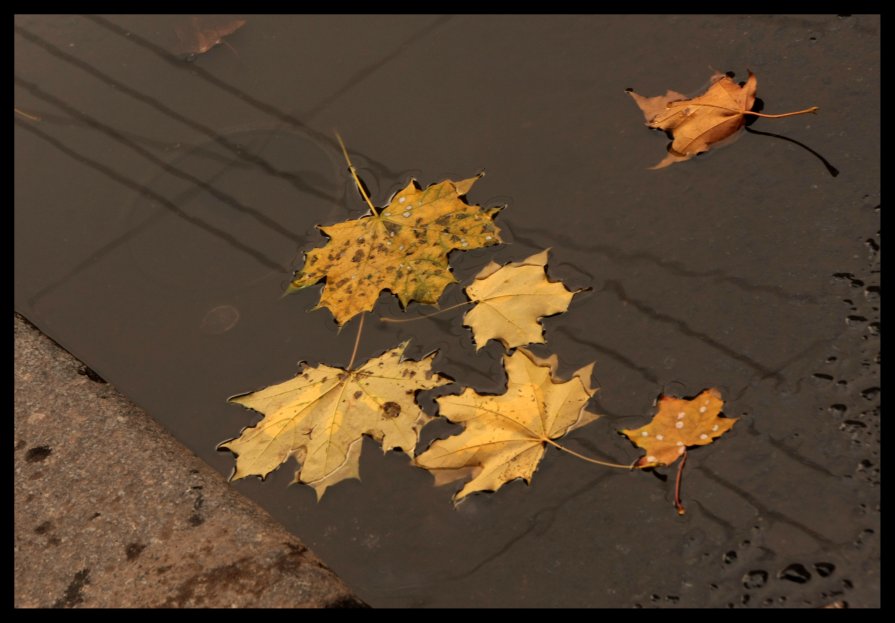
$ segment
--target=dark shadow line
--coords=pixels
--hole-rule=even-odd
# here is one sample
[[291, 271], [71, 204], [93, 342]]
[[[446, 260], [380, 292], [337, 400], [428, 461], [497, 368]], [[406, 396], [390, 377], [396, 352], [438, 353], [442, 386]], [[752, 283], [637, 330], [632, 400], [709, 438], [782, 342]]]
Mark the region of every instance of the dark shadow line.
[[[817, 349], [821, 346], [825, 346], [833, 343], [838, 338], [838, 334], [835, 338], [827, 338], [816, 340], [803, 349], [798, 353], [786, 359], [773, 370], [766, 374], [759, 376], [757, 380], [760, 382], [768, 378], [775, 378], [774, 388], [777, 390], [784, 381], [783, 371], [791, 365], [799, 361], [809, 353]], [[745, 392], [752, 386], [754, 378], [738, 392], [731, 401], [740, 399]]]
[[400, 55], [415, 42], [451, 20], [453, 16], [440, 17], [411, 35], [403, 41], [393, 50], [380, 59], [356, 71], [353, 75], [349, 77], [345, 84], [330, 95], [319, 102], [302, 115], [305, 119], [311, 119], [326, 107], [342, 95], [368, 78], [378, 70]]
[[[711, 278], [717, 281], [729, 283], [737, 288], [751, 292], [764, 292], [785, 300], [794, 300], [815, 303], [819, 300], [813, 295], [793, 293], [778, 287], [753, 283], [743, 278], [728, 275], [719, 270], [699, 271], [688, 268], [678, 262], [665, 260], [650, 253], [641, 251], [633, 252], [622, 251], [608, 245], [596, 243], [589, 245], [580, 244], [570, 237], [554, 232], [549, 233], [550, 238], [562, 244], [563, 247], [585, 252], [597, 252], [619, 262], [638, 260], [653, 264], [675, 275], [691, 278]], [[535, 248], [543, 248], [543, 244], [520, 235], [516, 232], [523, 232], [529, 234], [542, 234], [542, 230], [515, 225], [509, 226], [515, 240]]]
[[[92, 266], [112, 252], [144, 231], [167, 213], [163, 209], [155, 212], [147, 218], [122, 234], [109, 241], [94, 252], [76, 264], [68, 271], [38, 290], [27, 300], [29, 305], [34, 306], [45, 296], [83, 271]], [[192, 187], [174, 197], [173, 203], [179, 203], [192, 197], [200, 191], [196, 187]], [[231, 161], [218, 172], [212, 176], [211, 180], [216, 179], [224, 174], [235, 161]]]
[[689, 508], [694, 505], [695, 505], [704, 516], [711, 521], [715, 522], [725, 533], [725, 539], [732, 539], [736, 533], [735, 526], [708, 510], [704, 504], [697, 499], [689, 498], [687, 501], [687, 507]]
[[[147, 147], [163, 151], [183, 147], [188, 149], [191, 156], [196, 155], [216, 163], [231, 165], [245, 170], [252, 167], [251, 163], [239, 161], [210, 149], [195, 144], [161, 140], [148, 137], [138, 133], [126, 130], [116, 130], [120, 135], [129, 139], [133, 142]], [[46, 125], [65, 128], [79, 128], [90, 127], [90, 124], [76, 120], [68, 116], [59, 115], [39, 109], [39, 116]]]
[[745, 126], [745, 131], [751, 134], [773, 137], [793, 143], [803, 148], [820, 160], [832, 177], [836, 178], [839, 174], [839, 170], [835, 167], [825, 158], [820, 154], [811, 148], [799, 141], [783, 135], [755, 130]]
[[682, 334], [694, 338], [707, 345], [744, 364], [763, 375], [780, 380], [781, 376], [766, 366], [740, 353], [710, 336], [692, 329], [683, 321], [658, 311], [638, 300], [629, 298], [620, 282], [613, 280], [607, 280], [604, 286], [600, 291], [606, 291], [615, 295], [621, 300], [653, 319], [675, 326]]
[[[425, 582], [388, 588], [388, 592], [392, 593], [465, 578], [475, 573], [508, 552], [517, 544], [533, 532], [546, 530], [555, 521], [556, 513], [566, 503], [593, 489], [595, 485], [609, 476], [612, 472], [606, 472], [589, 481], [553, 505], [539, 509], [529, 521], [529, 525], [517, 534], [510, 538], [485, 557], [463, 571], [438, 576]], [[541, 525], [540, 517], [544, 515], [552, 515], [545, 527]]]
[[92, 128], [133, 151], [170, 174], [193, 184], [207, 192], [235, 210], [252, 218], [262, 225], [296, 243], [304, 241], [304, 236], [298, 236], [269, 217], [209, 184], [204, 180], [182, 171], [125, 137], [118, 131], [75, 108], [62, 100], [42, 90], [37, 85], [18, 76], [14, 76], [15, 83], [29, 91], [34, 96], [66, 112], [82, 121]]
[[286, 180], [299, 190], [328, 201], [335, 201], [339, 198], [332, 196], [307, 184], [298, 175], [278, 169], [262, 158], [246, 152], [243, 147], [219, 134], [213, 129], [185, 116], [152, 97], [128, 86], [101, 72], [93, 67], [18, 25], [15, 25], [15, 32], [30, 42], [45, 50], [51, 55], [76, 67], [119, 91], [128, 95], [154, 109], [160, 113], [181, 123], [208, 137], [240, 158], [257, 166], [271, 176]]
[[819, 543], [826, 547], [834, 547], [837, 545], [833, 541], [805, 525], [777, 511], [769, 509], [754, 496], [721, 477], [703, 465], [699, 465], [696, 469], [712, 480], [743, 498], [748, 503], [764, 515], [776, 521], [788, 524], [812, 538]]
[[652, 384], [657, 384], [660, 380], [650, 369], [638, 365], [633, 361], [624, 355], [612, 349], [581, 338], [569, 329], [561, 326], [553, 330], [566, 335], [577, 343], [583, 344], [596, 351], [606, 355], [626, 367], [636, 372], [644, 379]]
[[231, 234], [185, 212], [167, 198], [102, 164], [74, 151], [53, 137], [40, 130], [33, 124], [15, 119], [14, 123], [49, 143], [65, 154], [78, 162], [94, 169], [113, 180], [137, 192], [141, 195], [157, 201], [178, 217], [227, 243], [233, 248], [242, 252], [254, 259], [267, 268], [281, 272], [288, 273], [288, 268], [284, 267], [252, 248], [244, 244]]
[[[148, 40], [113, 23], [96, 15], [82, 15], [82, 17], [89, 20], [132, 43], [145, 48], [178, 70], [187, 71], [270, 116], [299, 129], [335, 150], [339, 149], [338, 143], [329, 135], [313, 129], [293, 116], [268, 103], [257, 99], [221, 79], [194, 63], [190, 64], [186, 63], [180, 58]], [[400, 174], [389, 169], [382, 163], [356, 150], [352, 154], [363, 157], [367, 163], [389, 177], [394, 178]]]
[[814, 470], [828, 477], [837, 478], [840, 476], [830, 471], [825, 466], [805, 457], [781, 441], [776, 440], [768, 434], [765, 437], [770, 445], [778, 449], [783, 454], [792, 460], [804, 466]]

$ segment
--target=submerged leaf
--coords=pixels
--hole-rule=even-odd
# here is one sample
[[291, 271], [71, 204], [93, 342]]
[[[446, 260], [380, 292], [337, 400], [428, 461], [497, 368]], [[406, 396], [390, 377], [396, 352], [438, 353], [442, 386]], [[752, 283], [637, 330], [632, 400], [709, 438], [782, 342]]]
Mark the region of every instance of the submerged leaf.
[[670, 465], [685, 453], [686, 447], [706, 445], [732, 428], [737, 418], [718, 417], [724, 404], [719, 390], [713, 388], [704, 391], [692, 400], [663, 396], [658, 400], [658, 411], [650, 423], [640, 428], [620, 430], [635, 444], [647, 452], [635, 465], [641, 466], [658, 465]]
[[464, 325], [472, 328], [477, 351], [491, 339], [499, 339], [507, 349], [531, 343], [545, 343], [540, 318], [566, 311], [575, 293], [568, 290], [562, 282], [551, 282], [547, 280], [546, 269], [548, 249], [519, 262], [514, 262], [501, 266], [492, 262], [476, 275], [474, 281], [465, 291], [470, 300], [476, 303], [475, 307], [464, 315]]
[[237, 455], [234, 479], [255, 475], [264, 477], [293, 455], [301, 464], [294, 480], [313, 486], [319, 499], [328, 486], [348, 478], [357, 478], [362, 436], [367, 435], [381, 443], [384, 451], [399, 448], [412, 457], [418, 440], [419, 431], [430, 419], [416, 403], [415, 392], [447, 384], [451, 381], [431, 371], [432, 355], [420, 361], [404, 360], [405, 343], [351, 371], [324, 365], [304, 368], [291, 380], [251, 393], [235, 397], [231, 401], [262, 413], [266, 416], [254, 427], [244, 429], [240, 437], [219, 445]]
[[308, 252], [302, 269], [289, 286], [287, 294], [326, 280], [318, 307], [328, 307], [340, 326], [361, 312], [372, 310], [381, 291], [388, 290], [397, 295], [403, 307], [411, 301], [435, 304], [447, 285], [456, 281], [448, 265], [448, 254], [453, 250], [470, 250], [500, 243], [499, 230], [491, 221], [500, 208], [485, 209], [467, 204], [462, 198], [478, 177], [458, 182], [447, 180], [421, 190], [412, 182], [394, 196], [389, 205], [377, 213], [319, 229], [331, 239], [325, 246]]
[[417, 465], [433, 472], [438, 485], [471, 475], [472, 479], [454, 496], [455, 502], [476, 491], [495, 490], [517, 477], [529, 482], [546, 450], [546, 446], [570, 431], [597, 419], [597, 415], [585, 411], [585, 405], [596, 390], [590, 386], [593, 363], [577, 371], [568, 381], [555, 381], [556, 357], [541, 359], [521, 347], [511, 355], [503, 356], [508, 379], [506, 392], [500, 395], [482, 395], [468, 388], [461, 394], [444, 396], [437, 399], [441, 415], [466, 427], [460, 434], [435, 442], [414, 460]]
[[201, 15], [193, 15], [185, 22], [174, 27], [178, 40], [175, 53], [180, 54], [196, 55], [205, 53], [215, 46], [223, 42], [223, 38], [235, 32], [246, 24], [246, 20], [229, 16]]

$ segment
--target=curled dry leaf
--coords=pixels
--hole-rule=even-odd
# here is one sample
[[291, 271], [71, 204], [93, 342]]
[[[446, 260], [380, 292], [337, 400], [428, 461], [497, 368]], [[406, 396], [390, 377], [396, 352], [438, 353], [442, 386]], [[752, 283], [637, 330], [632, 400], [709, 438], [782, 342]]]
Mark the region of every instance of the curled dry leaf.
[[551, 282], [547, 280], [546, 267], [548, 259], [548, 249], [519, 262], [512, 262], [503, 266], [491, 262], [476, 275], [473, 282], [464, 292], [476, 306], [464, 315], [464, 324], [472, 329], [477, 350], [481, 349], [491, 339], [499, 339], [507, 349], [531, 343], [545, 343], [540, 318], [566, 311], [575, 293], [568, 290], [562, 282]]
[[713, 388], [704, 391], [692, 400], [663, 396], [658, 400], [658, 411], [649, 424], [640, 428], [621, 430], [633, 443], [646, 451], [645, 455], [638, 460], [636, 466], [670, 465], [685, 453], [686, 447], [706, 445], [732, 428], [737, 418], [718, 417], [724, 404], [719, 390]]
[[394, 196], [389, 205], [379, 212], [319, 229], [331, 239], [325, 246], [308, 252], [303, 267], [288, 287], [287, 293], [292, 293], [325, 280], [325, 285], [317, 308], [328, 307], [340, 326], [361, 312], [372, 310], [381, 291], [388, 290], [397, 295], [403, 307], [411, 301], [435, 304], [446, 286], [456, 281], [448, 265], [448, 254], [453, 250], [469, 250], [501, 243], [499, 232], [492, 219], [501, 208], [485, 209], [467, 204], [463, 198], [478, 177], [458, 182], [447, 180], [420, 190], [413, 181]]
[[407, 342], [370, 360], [357, 369], [348, 371], [324, 365], [304, 368], [291, 380], [251, 393], [235, 397], [231, 401], [262, 413], [265, 417], [254, 427], [244, 429], [240, 437], [219, 445], [237, 455], [234, 479], [255, 475], [264, 477], [293, 455], [301, 464], [294, 481], [305, 483], [315, 488], [319, 500], [327, 487], [347, 478], [357, 478], [362, 436], [367, 435], [381, 443], [384, 451], [400, 448], [412, 458], [420, 430], [430, 419], [416, 403], [416, 392], [451, 383], [431, 370], [432, 354], [420, 361], [403, 360]]
[[435, 442], [414, 460], [417, 465], [434, 473], [438, 485], [471, 475], [472, 479], [454, 496], [455, 502], [476, 491], [496, 490], [509, 481], [519, 478], [529, 482], [545, 452], [547, 445], [557, 445], [553, 440], [596, 419], [597, 415], [585, 411], [585, 405], [596, 390], [590, 386], [593, 363], [577, 371], [568, 381], [556, 381], [555, 376], [557, 361], [555, 356], [545, 359], [539, 358], [521, 347], [511, 355], [504, 356], [504, 364], [508, 379], [505, 393], [498, 395], [482, 395], [469, 388], [459, 395], [443, 396], [437, 399], [441, 415], [465, 428], [460, 434]]
[[705, 93], [689, 100], [682, 94], [669, 90], [665, 95], [648, 98], [635, 93], [631, 88], [627, 91], [644, 113], [648, 127], [670, 132], [673, 137], [667, 156], [651, 169], [658, 169], [689, 159], [698, 154], [709, 150], [711, 146], [731, 136], [744, 126], [746, 115], [769, 117], [781, 117], [817, 111], [816, 107], [797, 112], [778, 115], [768, 115], [752, 112], [757, 86], [756, 76], [750, 70], [747, 80], [742, 87], [726, 75], [716, 74], [711, 78], [712, 84]]

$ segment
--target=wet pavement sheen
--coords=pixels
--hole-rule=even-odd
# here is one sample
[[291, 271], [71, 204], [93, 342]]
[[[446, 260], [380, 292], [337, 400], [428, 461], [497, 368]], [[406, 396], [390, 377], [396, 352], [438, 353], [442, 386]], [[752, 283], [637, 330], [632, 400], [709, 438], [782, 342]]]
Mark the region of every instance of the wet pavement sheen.
[[[691, 453], [684, 481], [685, 517], [673, 512], [673, 481], [642, 472], [607, 471], [549, 450], [529, 487], [518, 481], [452, 508], [452, 487], [434, 488], [428, 474], [365, 440], [361, 479], [333, 486], [318, 505], [310, 487], [287, 487], [293, 468], [233, 485], [266, 507], [373, 606], [822, 606], [842, 599], [852, 606], [879, 605], [879, 96], [879, 16], [426, 16], [300, 17], [252, 16], [222, 44], [188, 59], [175, 53], [184, 17], [17, 16], [15, 23], [15, 308], [149, 413], [219, 472], [230, 473], [234, 459], [214, 447], [258, 419], [225, 398], [290, 378], [299, 361], [346, 365], [354, 342], [354, 323], [339, 333], [327, 310], [311, 312], [318, 289], [279, 298], [303, 252], [324, 242], [315, 228], [365, 213], [333, 136], [339, 129], [375, 202], [381, 205], [413, 176], [424, 185], [488, 170], [468, 198], [486, 207], [508, 204], [497, 220], [509, 244], [450, 256], [462, 284], [490, 260], [506, 263], [551, 246], [550, 275], [583, 292], [566, 314], [545, 320], [548, 345], [534, 350], [559, 355], [563, 375], [595, 359], [599, 392], [591, 408], [605, 417], [568, 437], [571, 449], [627, 464], [640, 454], [614, 430], [643, 425], [658, 393], [692, 396], [705, 387], [719, 387], [738, 426], [716, 443]], [[714, 69], [754, 73], [767, 114], [820, 106], [820, 114], [755, 122], [739, 139], [688, 162], [652, 172], [669, 140], [643, 126], [641, 113], [623, 91], [700, 93]], [[494, 342], [477, 355], [459, 312], [409, 324], [366, 323], [358, 357], [367, 358], [410, 338], [413, 358], [438, 349], [435, 368], [482, 392], [502, 391], [501, 348]], [[374, 315], [399, 315], [396, 299], [383, 294]], [[435, 423], [423, 432], [422, 446], [453, 429]], [[463, 300], [461, 287], [449, 287], [443, 306]], [[435, 391], [421, 397], [431, 414]]]

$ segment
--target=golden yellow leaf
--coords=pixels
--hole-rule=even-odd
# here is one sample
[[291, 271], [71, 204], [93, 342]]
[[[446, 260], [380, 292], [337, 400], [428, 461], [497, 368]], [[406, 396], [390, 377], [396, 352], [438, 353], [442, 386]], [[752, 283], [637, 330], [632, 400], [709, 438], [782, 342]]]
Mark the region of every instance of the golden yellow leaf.
[[499, 339], [507, 349], [531, 343], [545, 343], [540, 318], [566, 311], [574, 294], [561, 283], [547, 281], [546, 269], [548, 249], [519, 262], [512, 262], [503, 266], [492, 262], [476, 275], [474, 281], [465, 291], [470, 300], [476, 303], [475, 307], [464, 315], [464, 325], [472, 328], [477, 351], [491, 339]]
[[415, 397], [417, 391], [429, 389], [451, 382], [431, 370], [432, 355], [419, 361], [403, 360], [407, 342], [368, 361], [357, 369], [348, 371], [325, 365], [304, 368], [291, 380], [229, 400], [266, 415], [256, 426], [242, 430], [242, 436], [219, 445], [237, 455], [234, 479], [255, 475], [264, 477], [292, 456], [301, 464], [294, 481], [305, 483], [315, 488], [319, 500], [327, 487], [347, 478], [358, 477], [362, 435], [367, 435], [381, 443], [384, 451], [399, 448], [412, 457], [418, 440], [419, 430], [431, 419], [417, 405]]
[[745, 115], [768, 117], [782, 117], [816, 111], [816, 107], [792, 113], [769, 115], [752, 112], [757, 88], [757, 80], [754, 74], [749, 70], [747, 80], [742, 87], [725, 74], [716, 74], [711, 78], [712, 84], [705, 93], [695, 98], [689, 99], [679, 93], [670, 90], [663, 96], [646, 98], [629, 89], [628, 92], [644, 113], [647, 124], [650, 128], [671, 132], [673, 141], [665, 158], [652, 168], [659, 169], [691, 158], [699, 153], [709, 150], [712, 145], [734, 134], [745, 124]]
[[590, 386], [593, 364], [581, 368], [567, 381], [555, 381], [557, 358], [540, 359], [525, 349], [521, 348], [503, 358], [508, 379], [506, 392], [501, 395], [482, 395], [468, 388], [460, 395], [443, 396], [437, 399], [441, 415], [466, 427], [460, 434], [435, 442], [414, 460], [417, 465], [433, 472], [437, 485], [470, 475], [472, 479], [454, 496], [455, 502], [476, 491], [495, 490], [517, 477], [529, 482], [548, 445], [558, 446], [553, 440], [596, 419], [597, 415], [585, 411], [585, 405], [596, 390]]
[[685, 453], [686, 447], [706, 445], [732, 428], [737, 418], [718, 417], [724, 404], [719, 390], [713, 388], [704, 391], [691, 401], [663, 395], [659, 400], [657, 413], [649, 424], [640, 428], [621, 430], [634, 444], [644, 449], [647, 453], [636, 462], [636, 466], [660, 465], [670, 465]]
[[290, 293], [326, 280], [318, 307], [328, 307], [340, 326], [361, 312], [372, 310], [381, 291], [388, 290], [397, 295], [403, 307], [411, 301], [435, 304], [447, 285], [456, 281], [448, 265], [448, 254], [453, 250], [470, 250], [500, 243], [499, 230], [491, 221], [500, 208], [485, 209], [467, 204], [462, 198], [478, 177], [458, 182], [447, 180], [420, 190], [413, 181], [394, 196], [389, 205], [377, 213], [319, 229], [331, 239], [325, 246], [308, 252], [304, 266], [286, 291]]

